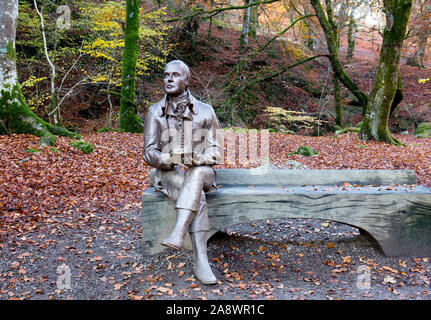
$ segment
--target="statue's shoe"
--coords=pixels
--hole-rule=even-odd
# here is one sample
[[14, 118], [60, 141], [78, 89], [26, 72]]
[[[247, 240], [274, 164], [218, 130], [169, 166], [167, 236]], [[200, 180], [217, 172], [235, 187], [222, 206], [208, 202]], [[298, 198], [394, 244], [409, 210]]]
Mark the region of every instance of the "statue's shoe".
[[179, 239], [176, 237], [170, 236], [161, 242], [161, 245], [177, 250], [182, 250], [184, 246], [184, 240], [180, 239]]
[[208, 263], [200, 264], [196, 264], [195, 262], [194, 268], [194, 272], [198, 279], [204, 284], [208, 285], [217, 283], [217, 279], [213, 273]]

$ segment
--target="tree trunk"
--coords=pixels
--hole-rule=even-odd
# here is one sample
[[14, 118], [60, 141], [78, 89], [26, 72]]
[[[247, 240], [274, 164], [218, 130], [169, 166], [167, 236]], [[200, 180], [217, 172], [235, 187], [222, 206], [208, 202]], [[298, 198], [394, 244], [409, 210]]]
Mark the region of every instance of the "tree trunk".
[[314, 50], [314, 44], [312, 31], [310, 27], [310, 19], [307, 19], [304, 21], [304, 25], [306, 29], [306, 31], [304, 31], [304, 36], [306, 37], [304, 45], [309, 49], [312, 51]]
[[341, 94], [339, 81], [337, 76], [334, 72], [332, 76], [333, 90], [334, 101], [335, 113], [335, 122], [337, 126], [342, 127], [342, 115], [341, 98]]
[[386, 24], [383, 36], [383, 40], [376, 75], [370, 96], [366, 114], [364, 118], [360, 133], [360, 137], [365, 140], [373, 140], [380, 141], [392, 144], [399, 144], [400, 142], [391, 136], [388, 126], [388, 122], [390, 113], [399, 84], [400, 74], [399, 68], [400, 64], [401, 52], [405, 36], [412, 5], [412, 0], [398, 0], [392, 1], [386, 0], [384, 2], [386, 18]]
[[48, 51], [48, 47], [45, 32], [44, 20], [42, 12], [39, 11], [36, 0], [34, 0], [33, 2], [36, 11], [40, 18], [43, 41], [45, 56], [49, 65], [51, 69], [51, 80], [50, 78], [51, 86], [51, 102], [52, 110], [49, 115], [53, 115], [54, 125], [62, 125], [62, 121], [59, 108], [57, 105], [57, 101], [55, 91], [55, 86], [56, 70], [49, 56]]
[[257, 29], [259, 25], [258, 18], [259, 12], [259, 5], [255, 5], [250, 8], [249, 28], [249, 36], [253, 38], [256, 38], [257, 34]]
[[[342, 126], [341, 103], [341, 96], [340, 85], [338, 77], [336, 73], [332, 73], [333, 95], [334, 99], [335, 117], [335, 122], [337, 126]], [[326, 0], [326, 8], [328, 20], [330, 26], [332, 30], [333, 37], [336, 39], [336, 44], [335, 42], [337, 53], [339, 50], [340, 46], [339, 25], [335, 23], [334, 16], [332, 8], [331, 0]]]
[[347, 49], [346, 60], [350, 63], [353, 57], [355, 45], [357, 45], [356, 44], [357, 25], [353, 17], [353, 12], [350, 18], [348, 29], [348, 45]]
[[198, 33], [199, 25], [199, 17], [197, 16], [186, 19], [184, 26], [183, 26], [181, 35], [179, 40], [180, 42], [187, 43], [189, 47], [192, 52], [196, 52], [197, 46]]
[[136, 66], [138, 54], [139, 34], [139, 14], [140, 0], [126, 0], [126, 24], [124, 28], [124, 48], [122, 62], [122, 81], [120, 105], [120, 130], [128, 132], [142, 132], [143, 128], [141, 122], [136, 114], [137, 110], [134, 104], [135, 100], [135, 88]]
[[51, 125], [40, 118], [29, 108], [22, 94], [17, 75], [15, 44], [18, 13], [18, 0], [4, 0], [0, 2], [0, 26], [2, 26], [0, 36], [0, 134], [18, 133], [31, 134], [41, 137], [40, 144], [43, 146], [54, 145], [56, 140], [55, 134], [79, 139], [80, 136], [63, 128]]
[[357, 84], [352, 81], [346, 74], [342, 65], [339, 58], [337, 35], [333, 31], [331, 24], [326, 16], [322, 6], [319, 0], [309, 0], [314, 9], [317, 17], [322, 28], [325, 36], [326, 41], [329, 54], [329, 58], [333, 71], [337, 76], [338, 78], [346, 87], [357, 99], [363, 110], [363, 115], [365, 115], [366, 109], [368, 102], [368, 98], [366, 94], [359, 88]]
[[[250, 26], [250, 7], [248, 7], [244, 9], [243, 18], [243, 22], [242, 29], [240, 37], [240, 56], [243, 56], [246, 52], [248, 48], [249, 24]], [[248, 5], [249, 4], [251, 0], [244, 0], [244, 5]]]
[[397, 87], [394, 98], [391, 105], [389, 117], [391, 117], [396, 109], [403, 99], [404, 97], [403, 87], [401, 74], [399, 70], [398, 75]]
[[407, 63], [409, 65], [424, 68], [424, 62], [425, 52], [428, 41], [428, 33], [426, 32], [422, 32], [418, 37], [419, 43], [416, 51], [412, 56], [408, 58]]

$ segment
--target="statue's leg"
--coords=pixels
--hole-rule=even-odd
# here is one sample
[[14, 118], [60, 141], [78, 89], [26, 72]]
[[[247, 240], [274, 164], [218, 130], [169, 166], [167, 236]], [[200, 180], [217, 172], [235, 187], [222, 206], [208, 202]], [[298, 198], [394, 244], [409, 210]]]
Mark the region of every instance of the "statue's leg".
[[208, 232], [210, 228], [209, 223], [206, 199], [204, 191], [210, 190], [215, 178], [213, 170], [208, 167], [199, 167], [201, 171], [202, 190], [200, 194], [199, 203], [199, 207], [189, 229], [189, 232], [193, 249], [194, 271], [195, 274], [200, 281], [205, 284], [213, 284], [217, 283], [217, 279], [212, 271], [208, 260], [207, 251], [207, 246]]
[[210, 266], [208, 259], [207, 252], [207, 243], [209, 227], [206, 199], [203, 191], [201, 195], [200, 207], [199, 208], [195, 218], [190, 226], [189, 231], [193, 250], [194, 270], [195, 274], [200, 281], [205, 284], [213, 284], [217, 283], [217, 279], [213, 273]]
[[181, 187], [176, 204], [176, 208], [188, 209], [196, 212], [200, 206], [201, 194], [203, 190], [209, 190], [215, 179], [215, 175], [213, 169], [207, 166], [199, 166], [197, 167], [192, 167], [186, 171], [184, 181]]
[[[184, 180], [179, 191], [176, 204], [177, 216], [177, 220], [173, 230], [168, 238], [162, 241], [162, 245], [178, 250], [183, 248], [187, 230], [194, 219], [195, 215], [199, 208], [200, 204], [201, 195], [204, 189], [209, 189], [208, 184], [212, 185], [214, 178], [214, 173], [211, 167], [196, 167], [188, 169], [185, 175]], [[177, 193], [170, 191], [172, 195]]]
[[165, 239], [161, 243], [162, 245], [174, 249], [179, 250], [183, 249], [185, 237], [189, 227], [194, 218], [195, 212], [187, 209], [183, 209], [177, 208], [177, 216], [176, 223], [170, 235]]

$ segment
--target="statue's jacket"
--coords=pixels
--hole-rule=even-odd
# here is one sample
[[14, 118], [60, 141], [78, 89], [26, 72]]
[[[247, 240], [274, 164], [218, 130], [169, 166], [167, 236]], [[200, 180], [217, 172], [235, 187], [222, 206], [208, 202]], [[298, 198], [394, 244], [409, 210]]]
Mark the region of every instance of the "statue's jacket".
[[223, 158], [223, 149], [222, 151], [223, 137], [218, 129], [220, 129], [219, 122], [211, 105], [202, 102], [193, 97], [189, 91], [189, 103], [183, 114], [182, 120], [176, 117], [167, 100], [167, 95], [160, 101], [150, 106], [147, 112], [144, 124], [144, 148], [143, 155], [145, 162], [156, 169], [155, 182], [155, 186], [156, 190], [168, 194], [160, 182], [160, 171], [167, 170], [175, 170], [176, 165], [164, 160], [162, 155], [167, 155], [171, 152], [180, 149], [187, 153], [190, 152], [198, 156], [201, 165], [212, 166], [221, 162]]

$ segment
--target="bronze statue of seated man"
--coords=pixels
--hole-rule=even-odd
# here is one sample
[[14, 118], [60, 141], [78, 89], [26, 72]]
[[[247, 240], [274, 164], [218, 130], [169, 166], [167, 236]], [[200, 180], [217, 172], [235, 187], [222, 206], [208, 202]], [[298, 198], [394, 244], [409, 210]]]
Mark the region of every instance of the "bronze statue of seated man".
[[180, 60], [175, 60], [168, 63], [165, 67], [163, 81], [166, 94], [163, 99], [150, 107], [147, 113], [144, 125], [144, 160], [150, 165], [156, 168], [155, 181], [155, 188], [176, 202], [175, 206], [177, 214], [176, 223], [171, 233], [161, 244], [168, 247], [179, 250], [183, 248], [185, 236], [189, 232], [193, 248], [194, 266], [194, 271], [199, 280], [205, 284], [213, 284], [217, 282], [209, 264], [207, 254], [207, 237], [209, 226], [205, 194], [215, 187], [215, 170], [211, 167], [223, 157], [222, 152], [216, 138], [216, 131], [219, 127], [218, 120], [212, 107], [194, 98], [187, 88], [189, 83], [190, 73], [188, 66]]

